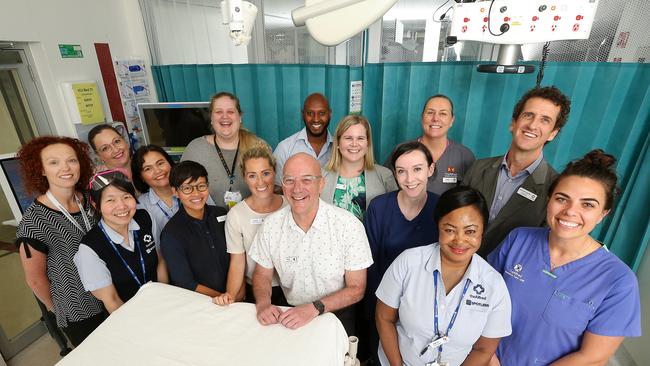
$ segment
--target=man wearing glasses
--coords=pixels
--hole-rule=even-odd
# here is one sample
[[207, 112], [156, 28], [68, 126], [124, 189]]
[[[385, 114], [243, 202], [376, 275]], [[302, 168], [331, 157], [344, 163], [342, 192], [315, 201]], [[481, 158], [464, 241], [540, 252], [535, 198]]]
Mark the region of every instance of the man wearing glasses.
[[227, 210], [221, 207], [206, 205], [209, 195], [206, 169], [200, 164], [193, 161], [184, 161], [172, 167], [169, 180], [175, 195], [179, 198], [181, 205], [178, 211], [165, 226], [161, 233], [161, 250], [164, 258], [167, 263], [171, 284], [204, 294], [213, 297], [221, 295], [226, 289], [227, 274], [229, 266], [229, 256], [226, 250], [226, 244], [224, 227]]
[[[279, 323], [291, 329], [299, 328], [324, 312], [332, 312], [340, 319], [349, 335], [354, 335], [354, 314], [352, 305], [360, 301], [363, 296], [366, 283], [366, 270], [373, 262], [363, 224], [349, 212], [326, 203], [318, 198], [325, 184], [320, 174], [320, 165], [315, 158], [305, 153], [299, 153], [288, 159], [284, 167], [282, 188], [289, 205], [268, 216], [259, 230], [252, 245], [250, 256], [257, 263], [253, 276], [253, 290], [256, 298], [257, 318], [262, 325]], [[285, 312], [271, 303], [271, 286], [274, 270], [278, 273], [281, 287], [289, 304], [295, 306]]]

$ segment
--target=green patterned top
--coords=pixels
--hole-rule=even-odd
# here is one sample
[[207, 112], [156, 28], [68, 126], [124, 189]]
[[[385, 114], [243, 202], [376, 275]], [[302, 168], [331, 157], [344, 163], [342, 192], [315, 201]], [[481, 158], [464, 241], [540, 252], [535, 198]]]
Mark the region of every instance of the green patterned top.
[[333, 202], [335, 206], [342, 208], [352, 213], [362, 221], [366, 208], [366, 194], [365, 175], [363, 172], [360, 176], [352, 178], [344, 178], [339, 175], [334, 192]]

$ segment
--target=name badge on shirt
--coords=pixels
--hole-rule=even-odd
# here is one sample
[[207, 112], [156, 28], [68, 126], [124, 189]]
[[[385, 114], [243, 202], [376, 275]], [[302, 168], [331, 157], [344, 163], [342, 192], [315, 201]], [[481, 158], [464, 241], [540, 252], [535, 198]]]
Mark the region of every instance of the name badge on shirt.
[[285, 257], [285, 262], [290, 263], [297, 263], [298, 259], [298, 257], [296, 256], [287, 256], [289, 257]]
[[445, 173], [443, 176], [442, 181], [443, 183], [450, 184], [456, 184], [457, 182], [457, 174], [455, 173]]
[[341, 183], [337, 183], [335, 187], [335, 189], [340, 190], [344, 190], [346, 189], [346, 185]]
[[255, 225], [259, 225], [263, 223], [264, 219], [262, 218], [254, 218], [250, 219], [250, 224]]
[[231, 208], [234, 206], [242, 200], [242, 195], [240, 191], [226, 191], [224, 194], [224, 203], [228, 206], [226, 207]]
[[528, 199], [529, 200], [534, 202], [536, 200], [537, 196], [537, 195], [527, 190], [522, 187], [521, 187], [517, 190], [517, 194], [518, 194]]
[[221, 215], [223, 216], [217, 216], [217, 222], [224, 222], [226, 219], [226, 215]]

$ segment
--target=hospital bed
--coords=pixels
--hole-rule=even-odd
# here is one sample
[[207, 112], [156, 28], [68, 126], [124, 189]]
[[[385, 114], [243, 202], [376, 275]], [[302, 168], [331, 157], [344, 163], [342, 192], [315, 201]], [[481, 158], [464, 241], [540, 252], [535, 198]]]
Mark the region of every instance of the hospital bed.
[[173, 286], [157, 283], [149, 283], [142, 287], [134, 297], [117, 310], [80, 345], [59, 362], [57, 366], [148, 365], [174, 366], [191, 365], [244, 365], [285, 366], [298, 365], [349, 366], [358, 365], [356, 358], [356, 337], [348, 338], [342, 325], [334, 315], [329, 313], [319, 316], [302, 328], [291, 330], [280, 325], [262, 326], [257, 322], [255, 305], [246, 303], [237, 303], [223, 307], [213, 304], [210, 297]]

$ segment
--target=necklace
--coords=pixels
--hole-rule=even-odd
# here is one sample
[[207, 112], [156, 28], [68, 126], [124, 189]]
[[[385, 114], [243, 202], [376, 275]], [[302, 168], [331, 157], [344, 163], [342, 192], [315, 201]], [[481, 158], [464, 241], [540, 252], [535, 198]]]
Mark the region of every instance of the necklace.
[[550, 270], [553, 271], [559, 267], [563, 265], [571, 262], [576, 260], [580, 258], [593, 246], [592, 242], [589, 237], [589, 242], [576, 254], [571, 257], [568, 261], [564, 261], [563, 263], [554, 263], [552, 259], [550, 259]]

